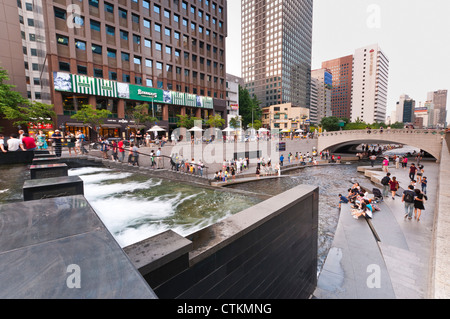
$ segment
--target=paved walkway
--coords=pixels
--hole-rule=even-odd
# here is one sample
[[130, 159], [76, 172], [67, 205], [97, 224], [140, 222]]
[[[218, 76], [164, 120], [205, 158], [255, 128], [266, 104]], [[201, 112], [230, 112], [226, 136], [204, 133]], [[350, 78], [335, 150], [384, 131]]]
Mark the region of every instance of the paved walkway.
[[[356, 220], [352, 217], [350, 205], [343, 205], [339, 222], [333, 244], [320, 275], [314, 297], [321, 299], [372, 299], [376, 298], [389, 299], [419, 299], [430, 298], [431, 280], [431, 263], [433, 247], [433, 229], [439, 165], [433, 162], [424, 162], [425, 174], [429, 181], [427, 194], [428, 198], [420, 221], [404, 219], [404, 206], [399, 195], [393, 199], [389, 197], [379, 204], [381, 211], [374, 213], [373, 219], [368, 222], [363, 218]], [[409, 184], [408, 170], [390, 168], [391, 176], [396, 176], [402, 188], [407, 188]], [[379, 180], [386, 174], [380, 171], [372, 172], [374, 178]]]

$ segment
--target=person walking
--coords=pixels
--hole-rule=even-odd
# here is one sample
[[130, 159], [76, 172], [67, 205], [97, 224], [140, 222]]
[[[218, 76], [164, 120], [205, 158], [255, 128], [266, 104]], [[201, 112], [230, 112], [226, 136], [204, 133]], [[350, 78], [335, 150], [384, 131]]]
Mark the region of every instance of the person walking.
[[383, 171], [387, 173], [388, 173], [389, 161], [388, 157], [385, 157], [383, 161]]
[[428, 184], [427, 177], [425, 176], [423, 176], [421, 183], [421, 188], [423, 193], [426, 194], [427, 194], [427, 182]]
[[422, 210], [425, 210], [424, 203], [427, 198], [428, 197], [419, 190], [420, 189], [415, 189], [414, 192], [415, 192], [414, 205], [414, 219], [417, 219], [415, 220], [420, 221], [421, 214]]
[[402, 160], [402, 168], [406, 169], [407, 167], [408, 161], [408, 157], [406, 156], [404, 156]]
[[415, 164], [413, 162], [410, 167], [409, 174], [410, 181], [411, 180], [415, 180], [415, 176], [417, 171], [417, 168]]
[[376, 155], [372, 154], [371, 156], [370, 154], [369, 160], [370, 158], [371, 167], [374, 167], [375, 162], [377, 158]]
[[395, 200], [396, 192], [397, 192], [399, 188], [399, 184], [395, 176], [389, 181], [390, 190], [392, 195], [392, 199]]
[[390, 186], [389, 183], [391, 180], [390, 176], [392, 175], [390, 173], [386, 173], [388, 174], [381, 180], [381, 184], [383, 185], [383, 194], [382, 192], [383, 197], [388, 197], [389, 195]]
[[399, 156], [395, 156], [395, 165], [396, 169], [399, 169], [400, 163], [400, 158]]
[[424, 175], [424, 166], [422, 165], [418, 165], [417, 176], [417, 184], [421, 184], [423, 173]]
[[409, 185], [407, 191], [406, 189], [403, 193], [402, 200], [403, 203], [404, 201], [405, 213], [404, 219], [408, 218], [410, 220], [412, 219], [412, 215], [414, 210], [414, 202], [416, 194], [414, 191], [414, 186], [410, 185]]

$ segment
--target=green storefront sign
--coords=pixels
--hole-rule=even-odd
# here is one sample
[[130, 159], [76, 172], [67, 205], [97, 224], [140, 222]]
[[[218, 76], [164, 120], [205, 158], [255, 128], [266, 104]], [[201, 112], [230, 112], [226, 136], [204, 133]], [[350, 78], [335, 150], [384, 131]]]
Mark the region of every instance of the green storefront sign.
[[146, 87], [96, 78], [80, 75], [70, 74], [62, 72], [54, 72], [54, 84], [55, 90], [60, 91], [77, 93], [127, 99], [149, 103], [159, 103], [183, 106], [208, 109], [213, 109], [213, 98], [209, 97], [199, 96], [187, 93], [171, 91], [166, 91], [161, 89]]

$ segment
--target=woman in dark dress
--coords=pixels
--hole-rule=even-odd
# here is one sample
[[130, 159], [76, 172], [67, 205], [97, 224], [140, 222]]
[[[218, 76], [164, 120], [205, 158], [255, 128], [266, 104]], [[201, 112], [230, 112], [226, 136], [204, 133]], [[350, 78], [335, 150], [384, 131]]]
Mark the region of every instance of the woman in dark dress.
[[416, 221], [420, 221], [421, 213], [422, 210], [425, 210], [424, 203], [424, 202], [427, 198], [425, 194], [422, 193], [419, 189], [415, 189], [416, 197], [415, 195], [414, 202], [414, 210], [415, 216], [414, 218], [418, 220]]

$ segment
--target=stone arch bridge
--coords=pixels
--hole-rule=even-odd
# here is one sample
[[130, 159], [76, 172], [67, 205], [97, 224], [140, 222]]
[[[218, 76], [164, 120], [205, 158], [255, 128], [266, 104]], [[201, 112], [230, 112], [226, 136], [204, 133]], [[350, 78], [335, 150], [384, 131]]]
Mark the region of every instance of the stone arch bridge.
[[334, 152], [340, 149], [363, 144], [400, 144], [415, 147], [423, 150], [436, 158], [437, 162], [440, 162], [441, 157], [442, 143], [445, 136], [445, 130], [427, 130], [405, 129], [393, 129], [381, 131], [372, 129], [370, 133], [365, 130], [327, 132], [319, 134], [318, 141], [318, 152], [328, 149]]

